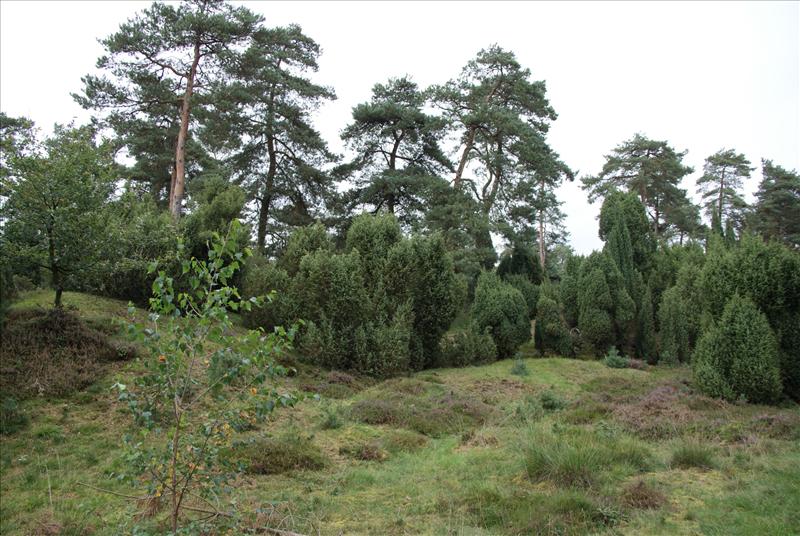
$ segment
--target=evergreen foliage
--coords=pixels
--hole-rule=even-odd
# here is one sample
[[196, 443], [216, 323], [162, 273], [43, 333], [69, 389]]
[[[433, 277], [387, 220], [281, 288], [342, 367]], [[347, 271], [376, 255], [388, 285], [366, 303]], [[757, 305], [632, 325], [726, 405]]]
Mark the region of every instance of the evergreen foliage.
[[508, 283], [521, 292], [527, 304], [529, 318], [532, 319], [536, 318], [537, 305], [540, 295], [540, 287], [532, 283], [525, 275], [519, 274], [512, 274], [502, 278]]
[[316, 224], [298, 228], [289, 236], [286, 247], [277, 262], [277, 266], [287, 272], [290, 276], [294, 276], [299, 270], [302, 258], [307, 254], [320, 250], [331, 251], [334, 249], [334, 245], [324, 226], [318, 222]]
[[536, 285], [540, 284], [543, 278], [542, 269], [535, 254], [531, 248], [525, 245], [519, 243], [515, 243], [510, 250], [506, 251], [501, 258], [496, 270], [497, 274], [504, 278], [514, 274], [523, 276]]
[[800, 256], [777, 242], [764, 243], [760, 238], [745, 234], [737, 247], [730, 249], [716, 249], [710, 253], [700, 276], [700, 286], [705, 308], [713, 319], [719, 319], [727, 302], [736, 294], [749, 299], [765, 314], [778, 339], [781, 358], [783, 380], [787, 395], [800, 399], [800, 358], [796, 344], [800, 313]]
[[800, 249], [800, 174], [793, 170], [787, 170], [769, 160], [762, 160], [762, 172], [763, 178], [756, 193], [756, 202], [752, 219], [754, 228], [766, 238], [774, 238], [795, 249]]
[[522, 293], [509, 284], [504, 282], [495, 273], [485, 272], [479, 276], [475, 293], [475, 297], [471, 311], [471, 315], [481, 332], [488, 328], [495, 342], [499, 359], [505, 359], [511, 357], [519, 346], [530, 338], [530, 323], [528, 319], [528, 310]]
[[656, 236], [662, 235], [675, 225], [671, 216], [690, 203], [685, 191], [679, 187], [682, 178], [692, 172], [692, 168], [684, 164], [682, 160], [687, 152], [676, 152], [666, 141], [652, 140], [640, 134], [636, 134], [633, 138], [622, 143], [608, 156], [601, 172], [595, 176], [587, 176], [582, 179], [583, 189], [588, 190], [590, 201], [605, 197], [615, 190], [623, 190], [636, 193], [647, 208], [651, 229]]
[[[558, 206], [555, 196], [549, 195], [564, 178], [573, 174], [548, 145], [545, 138], [551, 122], [556, 119], [556, 114], [547, 99], [545, 82], [531, 80], [531, 71], [521, 66], [514, 53], [494, 45], [480, 51], [464, 68], [459, 77], [433, 89], [434, 101], [444, 112], [445, 117], [458, 130], [462, 148], [453, 183], [455, 189], [469, 191], [480, 204], [482, 212], [506, 230], [513, 230], [516, 236], [531, 236], [524, 231], [531, 226], [534, 216], [544, 222], [543, 212]], [[473, 176], [467, 176], [469, 162], [478, 162]]]
[[733, 400], [741, 397], [752, 403], [774, 403], [781, 395], [781, 380], [776, 341], [766, 317], [750, 299], [734, 294], [728, 301], [718, 322], [701, 337], [693, 357], [693, 365], [695, 381], [700, 389], [708, 395]]
[[240, 54], [230, 55], [224, 66], [224, 81], [217, 86], [212, 97], [215, 107], [214, 114], [207, 114], [202, 136], [207, 146], [227, 153], [226, 163], [233, 171], [233, 180], [244, 189], [248, 201], [254, 204], [252, 216], [257, 249], [274, 253], [281, 247], [290, 231], [299, 226], [308, 225], [325, 214], [324, 209], [335, 203], [334, 177], [323, 169], [334, 161], [338, 158], [329, 151], [327, 143], [313, 125], [311, 114], [321, 105], [337, 97], [331, 88], [316, 84], [309, 79], [309, 74], [317, 71], [321, 47], [295, 24], [284, 27], [268, 28], [260, 27], [254, 31], [247, 48]]
[[391, 310], [391, 304], [409, 303], [413, 320], [413, 335], [411, 341], [411, 364], [413, 369], [417, 370], [433, 366], [438, 360], [439, 341], [450, 326], [458, 311], [458, 307], [462, 300], [459, 294], [459, 287], [453, 267], [452, 259], [446, 251], [443, 239], [436, 234], [431, 237], [415, 237], [403, 240], [394, 245], [387, 255], [384, 279], [387, 298]]
[[382, 283], [381, 279], [385, 271], [385, 263], [391, 248], [402, 239], [402, 232], [398, 221], [394, 215], [390, 214], [377, 215], [363, 214], [354, 219], [347, 232], [346, 239], [346, 250], [351, 251], [356, 250], [360, 255], [363, 268], [365, 281], [371, 290], [375, 291]]
[[214, 120], [215, 115], [207, 108], [220, 99], [220, 94], [211, 98], [212, 88], [218, 88], [223, 67], [234, 49], [247, 43], [263, 19], [246, 9], [218, 0], [198, 0], [177, 5], [156, 2], [121, 25], [118, 31], [101, 41], [105, 53], [96, 62], [103, 74], [85, 76], [82, 95], [72, 95], [81, 106], [101, 112], [103, 124], [114, 130], [120, 148], [124, 146], [136, 162], [128, 175], [130, 179], [146, 183], [155, 199], [161, 200], [162, 191], [167, 190], [170, 212], [176, 217], [181, 213], [186, 178], [200, 175], [211, 160], [205, 148], [190, 136], [191, 125], [206, 123], [200, 119]]
[[633, 322], [635, 318], [635, 304], [625, 287], [622, 276], [613, 261], [604, 253], [595, 252], [582, 263], [577, 291], [578, 317], [578, 325], [582, 339], [587, 349], [598, 354], [611, 345], [617, 345], [631, 349], [633, 341]]
[[455, 367], [477, 365], [494, 362], [497, 358], [497, 348], [493, 338], [488, 329], [481, 331], [476, 325], [472, 324], [465, 329], [446, 334], [441, 340], [438, 366], [447, 367]]
[[638, 312], [637, 339], [637, 355], [653, 364], [657, 362], [659, 358], [656, 342], [656, 335], [654, 321], [652, 293], [648, 284], [641, 299], [641, 303]]
[[355, 159], [338, 170], [339, 175], [355, 175], [355, 186], [347, 195], [350, 210], [367, 207], [376, 212], [383, 210], [396, 215], [402, 223], [411, 224], [421, 219], [431, 189], [441, 186], [441, 174], [453, 168], [440, 145], [446, 126], [445, 120], [423, 111], [427, 98], [410, 78], [405, 77], [374, 85], [371, 100], [353, 107], [353, 122], [343, 130], [342, 137], [347, 147], [356, 153]]
[[688, 361], [690, 354], [689, 329], [688, 322], [688, 311], [679, 288], [675, 286], [667, 290], [662, 296], [662, 302], [659, 308], [660, 342], [659, 355], [659, 362], [672, 365]]
[[606, 196], [601, 207], [599, 218], [599, 237], [604, 241], [609, 241], [613, 230], [620, 223], [624, 224], [630, 237], [632, 261], [635, 268], [644, 273], [648, 271], [651, 258], [655, 251], [656, 244], [652, 237], [651, 228], [648, 219], [646, 209], [635, 192], [626, 193], [615, 189]]
[[568, 356], [572, 355], [571, 340], [568, 329], [563, 317], [559, 303], [543, 292], [538, 301], [536, 310], [535, 339], [536, 346], [540, 353], [550, 351], [563, 356]]
[[294, 320], [293, 315], [294, 304], [289, 291], [291, 280], [287, 272], [262, 256], [254, 255], [248, 259], [244, 267], [240, 290], [243, 298], [248, 299], [254, 296], [268, 296], [267, 300], [261, 307], [241, 312], [242, 319], [247, 327], [253, 329], [261, 327], [267, 331], [271, 331], [278, 326], [288, 325]]
[[705, 162], [702, 176], [697, 179], [698, 192], [702, 197], [704, 206], [709, 216], [716, 213], [720, 220], [724, 220], [726, 227], [730, 221], [731, 228], [736, 221], [741, 226], [744, 211], [747, 205], [741, 195], [743, 181], [750, 178], [751, 171], [750, 162], [743, 154], [737, 153], [732, 149], [723, 149], [708, 157]]

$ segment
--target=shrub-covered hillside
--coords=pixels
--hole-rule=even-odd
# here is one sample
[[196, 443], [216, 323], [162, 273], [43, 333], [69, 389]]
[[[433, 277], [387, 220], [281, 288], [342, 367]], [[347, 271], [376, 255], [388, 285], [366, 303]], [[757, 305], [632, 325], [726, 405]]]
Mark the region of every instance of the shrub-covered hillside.
[[[297, 374], [281, 380], [286, 390], [318, 394], [262, 423], [236, 431], [225, 458], [243, 463], [247, 469], [232, 483], [231, 498], [244, 514], [238, 533], [269, 527], [304, 534], [621, 534], [791, 534], [796, 529], [800, 500], [795, 484], [800, 477], [800, 413], [796, 406], [783, 408], [727, 402], [707, 397], [691, 386], [689, 368], [653, 366], [640, 370], [611, 368], [598, 361], [521, 357], [527, 374], [516, 375], [513, 359], [463, 368], [434, 369], [386, 381], [304, 365], [286, 356], [286, 363], [297, 367]], [[126, 382], [141, 369], [135, 362], [124, 362], [88, 388], [62, 398], [30, 399], [16, 407], [28, 420], [20, 430], [0, 436], [2, 472], [2, 533], [7, 534], [115, 534], [132, 532], [161, 533], [165, 526], [164, 511], [141, 515], [143, 505], [124, 496], [134, 494], [127, 450], [118, 448], [131, 430], [129, 413], [109, 387], [117, 380]], [[77, 305], [79, 316], [88, 320], [100, 308], [112, 317], [123, 305], [66, 292], [65, 306]], [[26, 294], [24, 304], [45, 303], [47, 294]], [[530, 342], [521, 349], [522, 355], [537, 355]]]
[[[577, 173], [551, 142], [558, 99], [515, 52], [494, 44], [424, 88], [408, 74], [377, 81], [338, 128], [339, 140], [326, 139], [316, 122], [318, 109], [336, 98], [336, 89], [319, 80], [322, 47], [297, 25], [274, 27], [251, 6], [224, 0], [154, 1], [100, 41], [101, 56], [72, 97], [92, 119], [40, 131], [30, 119], [0, 112], [0, 532], [11, 534], [677, 534], [793, 534], [800, 526], [800, 175], [762, 156], [721, 148], [695, 169], [681, 144], [637, 133], [609, 148], [598, 169]], [[565, 211], [584, 196], [599, 209], [594, 250], [570, 242]]]

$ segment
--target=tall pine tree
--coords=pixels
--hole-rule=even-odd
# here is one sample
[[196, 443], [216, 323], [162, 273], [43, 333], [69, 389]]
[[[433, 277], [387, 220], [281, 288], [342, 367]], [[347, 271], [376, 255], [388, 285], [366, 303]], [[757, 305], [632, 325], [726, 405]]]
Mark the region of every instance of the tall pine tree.
[[709, 218], [715, 211], [725, 226], [729, 220], [741, 227], [743, 215], [747, 205], [741, 195], [743, 181], [749, 178], [752, 170], [750, 163], [744, 154], [738, 153], [731, 149], [723, 149], [708, 157], [705, 162], [703, 175], [697, 180], [698, 192], [702, 195], [703, 203]]
[[582, 179], [583, 189], [588, 191], [590, 201], [605, 197], [613, 191], [619, 189], [636, 193], [641, 201], [646, 207], [652, 230], [657, 237], [675, 225], [670, 216], [677, 212], [677, 208], [683, 206], [688, 202], [685, 190], [679, 187], [682, 178], [693, 171], [691, 167], [684, 164], [682, 160], [686, 153], [675, 151], [666, 141], [652, 140], [640, 134], [636, 134], [633, 138], [622, 143], [606, 156], [606, 161], [600, 173], [595, 176], [587, 176]]
[[324, 171], [325, 167], [336, 159], [312, 123], [311, 114], [322, 103], [336, 98], [333, 89], [313, 83], [307, 74], [317, 70], [320, 47], [314, 40], [304, 34], [299, 26], [292, 25], [287, 27], [263, 28], [254, 33], [251, 46], [241, 54], [233, 55], [226, 64], [226, 82], [216, 87], [215, 109], [205, 123], [203, 138], [227, 154], [227, 164], [233, 171], [233, 180], [242, 186], [247, 194], [247, 199], [255, 203], [256, 245], [263, 251], [267, 246], [267, 235], [271, 234], [273, 246], [280, 248], [293, 228], [309, 224], [323, 216], [323, 210], [334, 193], [334, 182], [331, 174]]
[[[182, 208], [187, 170], [187, 153], [190, 149], [190, 127], [194, 119], [193, 108], [203, 106], [204, 90], [212, 86], [219, 73], [220, 62], [233, 48], [244, 45], [262, 19], [243, 7], [235, 7], [222, 0], [189, 0], [177, 5], [156, 2], [120, 26], [118, 31], [102, 41], [106, 53], [96, 63], [103, 72], [102, 76], [88, 75], [83, 78], [84, 86], [83, 95], [73, 95], [83, 107], [104, 112], [106, 122], [120, 138], [119, 143], [140, 163], [140, 171], [171, 166], [168, 203], [173, 218], [178, 218]], [[170, 163], [166, 156], [170, 150], [174, 156]]]
[[783, 242], [796, 250], [800, 250], [800, 174], [793, 170], [787, 170], [769, 160], [762, 160], [762, 167], [763, 178], [756, 193], [757, 200], [754, 212], [752, 216], [754, 229], [767, 238], [773, 238]]
[[339, 168], [339, 174], [355, 176], [355, 188], [348, 193], [351, 210], [361, 206], [376, 212], [383, 210], [396, 215], [401, 222], [408, 224], [416, 223], [424, 214], [427, 196], [444, 181], [439, 176], [453, 167], [439, 145], [445, 133], [446, 122], [424, 111], [426, 96], [410, 78], [389, 79], [386, 84], [375, 84], [371, 100], [353, 108], [353, 122], [344, 129], [342, 137], [347, 147], [355, 152], [355, 159]]

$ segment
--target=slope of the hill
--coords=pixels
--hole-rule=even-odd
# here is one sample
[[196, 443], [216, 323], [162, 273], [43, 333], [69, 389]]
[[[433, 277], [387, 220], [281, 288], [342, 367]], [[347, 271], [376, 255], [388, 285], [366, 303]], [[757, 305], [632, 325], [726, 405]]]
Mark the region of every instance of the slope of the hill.
[[[300, 366], [298, 375], [284, 380], [292, 390], [320, 393], [319, 400], [310, 398], [238, 438], [245, 444], [232, 454], [251, 468], [235, 485], [234, 495], [242, 510], [258, 511], [257, 524], [304, 534], [718, 534], [798, 535], [800, 513], [800, 411], [796, 406], [780, 408], [719, 402], [695, 393], [686, 368], [611, 369], [596, 361], [525, 358], [526, 375], [512, 375], [513, 362], [503, 361], [486, 366], [435, 370], [381, 382]], [[121, 477], [128, 469], [122, 437], [134, 430], [128, 412], [109, 389], [114, 380], [135, 374], [136, 361], [117, 364], [89, 387], [64, 398], [33, 398], [19, 404], [29, 421], [24, 429], [0, 437], [0, 534], [117, 534], [164, 532], [162, 519], [137, 517], [137, 505], [122, 497], [96, 491], [94, 486], [125, 495], [131, 493]], [[124, 303], [67, 292], [65, 299], [89, 325], [100, 326], [124, 315]], [[26, 295], [15, 311], [47, 303], [50, 294], [39, 292]]]

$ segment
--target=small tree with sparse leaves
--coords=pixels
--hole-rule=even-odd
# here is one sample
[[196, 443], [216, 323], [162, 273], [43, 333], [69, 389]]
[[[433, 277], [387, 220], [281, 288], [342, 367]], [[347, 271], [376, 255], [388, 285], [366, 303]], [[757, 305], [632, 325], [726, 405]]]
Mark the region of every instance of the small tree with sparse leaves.
[[[266, 417], [275, 407], [291, 405], [296, 400], [291, 395], [277, 392], [270, 380], [287, 372], [274, 361], [275, 356], [292, 344], [294, 329], [275, 328], [274, 332], [252, 331], [242, 336], [234, 331], [228, 311], [248, 310], [264, 301], [257, 296], [243, 301], [231, 280], [250, 251], [238, 252], [236, 246], [242, 229], [235, 220], [225, 238], [215, 234], [208, 252], [208, 260], [182, 260], [182, 272], [187, 290], [178, 292], [174, 280], [163, 271], [158, 272], [154, 282], [149, 314], [145, 322], [137, 323], [135, 317], [128, 327], [130, 334], [146, 348], [142, 374], [131, 385], [115, 384], [120, 400], [126, 401], [141, 431], [126, 438], [129, 453], [126, 457], [134, 474], [133, 483], [146, 489], [145, 499], [150, 510], [156, 512], [168, 507], [170, 525], [173, 535], [181, 527], [210, 523], [214, 520], [235, 520], [235, 510], [223, 500], [228, 482], [239, 470], [221, 454], [231, 443], [233, 432]], [[155, 262], [149, 269], [157, 272]]]

